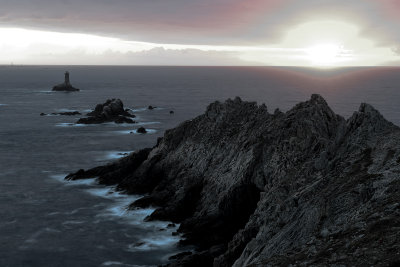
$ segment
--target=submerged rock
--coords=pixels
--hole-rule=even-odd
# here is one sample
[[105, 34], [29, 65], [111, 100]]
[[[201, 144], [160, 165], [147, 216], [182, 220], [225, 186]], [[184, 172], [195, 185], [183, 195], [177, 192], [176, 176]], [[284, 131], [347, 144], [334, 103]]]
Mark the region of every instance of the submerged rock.
[[131, 118], [135, 118], [135, 115], [132, 114], [125, 110], [123, 106], [123, 102], [119, 99], [108, 99], [105, 103], [96, 105], [95, 110], [87, 114], [88, 118], [82, 118], [77, 121], [78, 124], [95, 124], [107, 122], [124, 123], [135, 123]]
[[69, 92], [76, 91], [80, 91], [80, 89], [76, 88], [73, 87], [70, 82], [69, 75], [69, 71], [65, 72], [65, 79], [64, 83], [54, 86], [52, 90], [55, 91], [71, 91]]
[[381, 114], [370, 105], [362, 104], [359, 110], [346, 120], [332, 111], [321, 96], [313, 94], [310, 100], [298, 104], [287, 112], [268, 113], [266, 106], [243, 101], [239, 98], [210, 104], [204, 114], [165, 132], [164, 137], [159, 139], [155, 147], [139, 151], [108, 165], [68, 175], [67, 179], [97, 177], [100, 183], [117, 185], [118, 189], [133, 194], [146, 194], [146, 198], [132, 203], [130, 208], [152, 206], [159, 207], [146, 220], [167, 220], [180, 224], [179, 232], [183, 234], [182, 244], [193, 244], [198, 248], [193, 254], [184, 253], [176, 257], [170, 266], [322, 266], [333, 265], [370, 266], [394, 266], [399, 263], [400, 243], [400, 193], [400, 129], [383, 118]]

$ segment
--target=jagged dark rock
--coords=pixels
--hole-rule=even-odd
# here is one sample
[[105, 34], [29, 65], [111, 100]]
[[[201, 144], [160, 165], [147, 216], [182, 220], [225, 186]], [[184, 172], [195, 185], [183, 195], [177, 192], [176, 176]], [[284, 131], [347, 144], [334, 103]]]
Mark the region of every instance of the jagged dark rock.
[[52, 113], [52, 115], [58, 115], [69, 116], [82, 115], [81, 113], [77, 111], [72, 111], [74, 112], [64, 112], [56, 113]]
[[147, 133], [147, 130], [143, 127], [141, 127], [137, 129], [137, 133], [139, 133], [143, 134]]
[[69, 71], [65, 72], [65, 79], [64, 83], [54, 86], [52, 90], [55, 91], [65, 91], [69, 92], [80, 91], [80, 89], [76, 88], [73, 87], [70, 82], [69, 75]]
[[57, 85], [53, 87], [52, 91], [60, 91], [73, 92], [80, 91], [80, 89], [76, 88], [75, 89], [72, 85], [63, 83], [58, 85]]
[[135, 115], [132, 114], [125, 110], [123, 106], [123, 102], [119, 99], [108, 99], [105, 103], [96, 105], [95, 110], [87, 114], [88, 118], [82, 118], [77, 121], [78, 124], [95, 124], [107, 122], [124, 123], [135, 123], [131, 118], [135, 118]]
[[183, 233], [183, 244], [197, 245], [197, 252], [178, 255], [171, 266], [305, 266], [347, 265], [352, 266], [395, 266], [399, 264], [400, 242], [400, 128], [384, 119], [380, 113], [368, 104], [361, 104], [360, 109], [346, 120], [332, 111], [321, 96], [313, 94], [310, 100], [299, 104], [285, 113], [279, 111], [269, 114], [265, 105], [258, 106], [251, 102], [243, 102], [239, 98], [210, 104], [205, 113], [166, 132], [153, 148], [137, 152], [108, 165], [69, 175], [68, 179], [98, 177], [99, 183], [116, 184], [118, 189], [133, 194], [148, 194], [144, 198], [133, 203], [131, 207], [159, 206], [147, 220], [168, 220], [180, 224], [179, 232]]

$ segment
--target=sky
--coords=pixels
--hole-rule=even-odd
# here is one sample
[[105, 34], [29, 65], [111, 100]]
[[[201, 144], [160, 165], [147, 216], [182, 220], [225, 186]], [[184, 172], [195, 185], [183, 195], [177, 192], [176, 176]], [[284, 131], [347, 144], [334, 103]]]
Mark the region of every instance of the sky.
[[347, 66], [400, 66], [400, 0], [195, 0], [17, 0], [0, 0], [0, 64], [112, 65], [227, 65], [304, 66], [324, 68]]

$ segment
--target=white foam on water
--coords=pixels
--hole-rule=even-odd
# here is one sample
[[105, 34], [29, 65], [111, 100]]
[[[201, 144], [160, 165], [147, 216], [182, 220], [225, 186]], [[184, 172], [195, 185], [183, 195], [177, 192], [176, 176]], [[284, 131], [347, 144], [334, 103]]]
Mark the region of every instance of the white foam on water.
[[142, 108], [128, 108], [130, 111], [135, 112], [142, 112], [148, 110], [148, 107], [144, 107]]
[[153, 121], [155, 122], [137, 122], [136, 125], [143, 126], [144, 125], [148, 125], [161, 124], [161, 122]]
[[71, 215], [78, 213], [80, 210], [84, 210], [88, 208], [77, 208], [79, 209], [75, 209], [69, 212], [64, 213], [64, 214]]
[[133, 202], [137, 200], [143, 196], [135, 195], [126, 195], [116, 191], [114, 187], [102, 187], [98, 188], [85, 189], [85, 191], [92, 195], [103, 198], [113, 200], [115, 204], [113, 204], [101, 212], [97, 217], [118, 217], [129, 216], [130, 211], [128, 210], [128, 206]]
[[[143, 221], [156, 210], [152, 207], [141, 209], [128, 209], [129, 205], [144, 196], [136, 195], [127, 195], [117, 191], [115, 187], [109, 186], [98, 185], [95, 183], [95, 179], [91, 179], [71, 181], [65, 181], [64, 179], [65, 175], [52, 175], [53, 178], [66, 184], [83, 184], [88, 185], [91, 187], [82, 190], [96, 197], [107, 199], [112, 201], [112, 203], [108, 205], [106, 204], [99, 208], [94, 209], [99, 211], [93, 223], [99, 223], [110, 220], [118, 220], [123, 222], [145, 230], [143, 239], [138, 243], [130, 244], [126, 250], [131, 252], [136, 251], [146, 251], [176, 246], [181, 237], [180, 235], [174, 236], [171, 234], [178, 229], [179, 225], [177, 224], [173, 227], [168, 227], [169, 222], [155, 221], [147, 222]], [[69, 220], [62, 223], [66, 227], [69, 225], [78, 225], [86, 222], [79, 220]], [[80, 210], [78, 209], [68, 213], [71, 214], [75, 213]]]
[[0, 222], [0, 226], [11, 225], [17, 223], [17, 219], [14, 219], [14, 220], [6, 222]]
[[57, 123], [56, 126], [59, 127], [81, 127], [94, 126], [94, 124], [84, 124], [68, 123]]
[[121, 265], [124, 263], [113, 261], [109, 261], [102, 263], [102, 266], [108, 266], [117, 265]]
[[57, 109], [57, 112], [73, 112], [77, 111], [80, 112], [76, 109], [72, 109], [64, 108], [60, 108], [62, 109]]
[[174, 236], [168, 235], [165, 233], [161, 232], [159, 233], [154, 235], [154, 236], [146, 238], [143, 239], [138, 242], [128, 245], [127, 249], [125, 250], [131, 252], [142, 251], [147, 251], [164, 248], [164, 249], [167, 248], [175, 246], [179, 242], [180, 238], [179, 236]]
[[38, 242], [38, 240], [37, 239], [43, 234], [47, 232], [48, 233], [59, 233], [62, 231], [54, 229], [47, 227], [38, 231], [33, 234], [27, 239], [26, 238], [25, 243], [33, 244]]
[[96, 184], [96, 180], [95, 177], [86, 179], [70, 180], [65, 180], [66, 175], [65, 174], [61, 174], [59, 175], [51, 175], [50, 177], [58, 181], [63, 183], [64, 185], [69, 186], [88, 185], [94, 185]]
[[152, 238], [143, 239], [143, 241], [153, 247], [168, 247], [176, 244], [181, 239], [177, 236], [155, 236]]
[[154, 222], [144, 222], [145, 218], [152, 214], [155, 210], [155, 208], [147, 208], [143, 209], [137, 209], [129, 210], [126, 212], [126, 216], [129, 218], [128, 223], [132, 225], [138, 226], [142, 228], [153, 228], [152, 223]]
[[98, 160], [107, 160], [118, 159], [126, 156], [135, 151], [109, 151], [108, 153], [107, 151], [103, 157], [99, 157]]
[[47, 216], [53, 216], [61, 214], [61, 212], [50, 212], [52, 213], [48, 213]]
[[102, 187], [100, 188], [96, 188], [86, 189], [85, 191], [92, 195], [99, 197], [106, 198], [106, 199], [110, 199], [112, 198], [111, 194], [113, 194], [113, 192], [111, 188], [107, 187]]
[[[122, 134], [133, 134], [142, 135], [142, 133], [138, 133], [136, 128], [131, 130], [115, 131], [115, 133]], [[153, 134], [157, 132], [157, 130], [153, 129], [146, 129], [147, 133], [145, 134]]]

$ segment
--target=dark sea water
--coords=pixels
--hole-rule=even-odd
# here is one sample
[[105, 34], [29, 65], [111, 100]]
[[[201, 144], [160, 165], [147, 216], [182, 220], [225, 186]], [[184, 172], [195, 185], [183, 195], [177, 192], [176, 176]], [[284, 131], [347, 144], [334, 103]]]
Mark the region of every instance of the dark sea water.
[[[312, 93], [319, 93], [325, 98], [336, 113], [348, 117], [365, 101], [373, 105], [389, 120], [400, 126], [400, 68], [363, 68], [320, 70], [293, 68], [227, 67], [90, 67], [2, 66], [0, 70], [0, 266], [151, 266], [166, 262], [169, 256], [180, 251], [175, 245], [179, 238], [170, 236], [175, 229], [166, 229], [167, 222], [144, 223], [143, 219], [153, 210], [126, 211], [124, 207], [139, 196], [125, 196], [115, 192], [109, 187], [98, 186], [91, 180], [75, 182], [65, 182], [62, 178], [70, 172], [104, 164], [120, 156], [119, 153], [134, 151], [154, 145], [157, 139], [165, 130], [202, 113], [210, 102], [239, 96], [243, 99], [265, 103], [272, 113], [276, 107], [286, 111], [298, 102], [307, 100]], [[78, 126], [73, 124], [80, 116], [38, 116], [42, 112], [47, 113], [77, 110], [84, 113], [109, 98], [120, 98], [128, 108], [132, 108], [137, 116], [138, 125], [117, 125], [112, 123], [100, 125]], [[52, 86], [63, 81], [63, 72], [70, 70], [72, 84], [83, 91], [76, 93], [50, 92]], [[149, 134], [143, 135], [129, 133], [142, 125], [151, 130]], [[146, 110], [147, 105], [158, 106], [156, 110]]]

